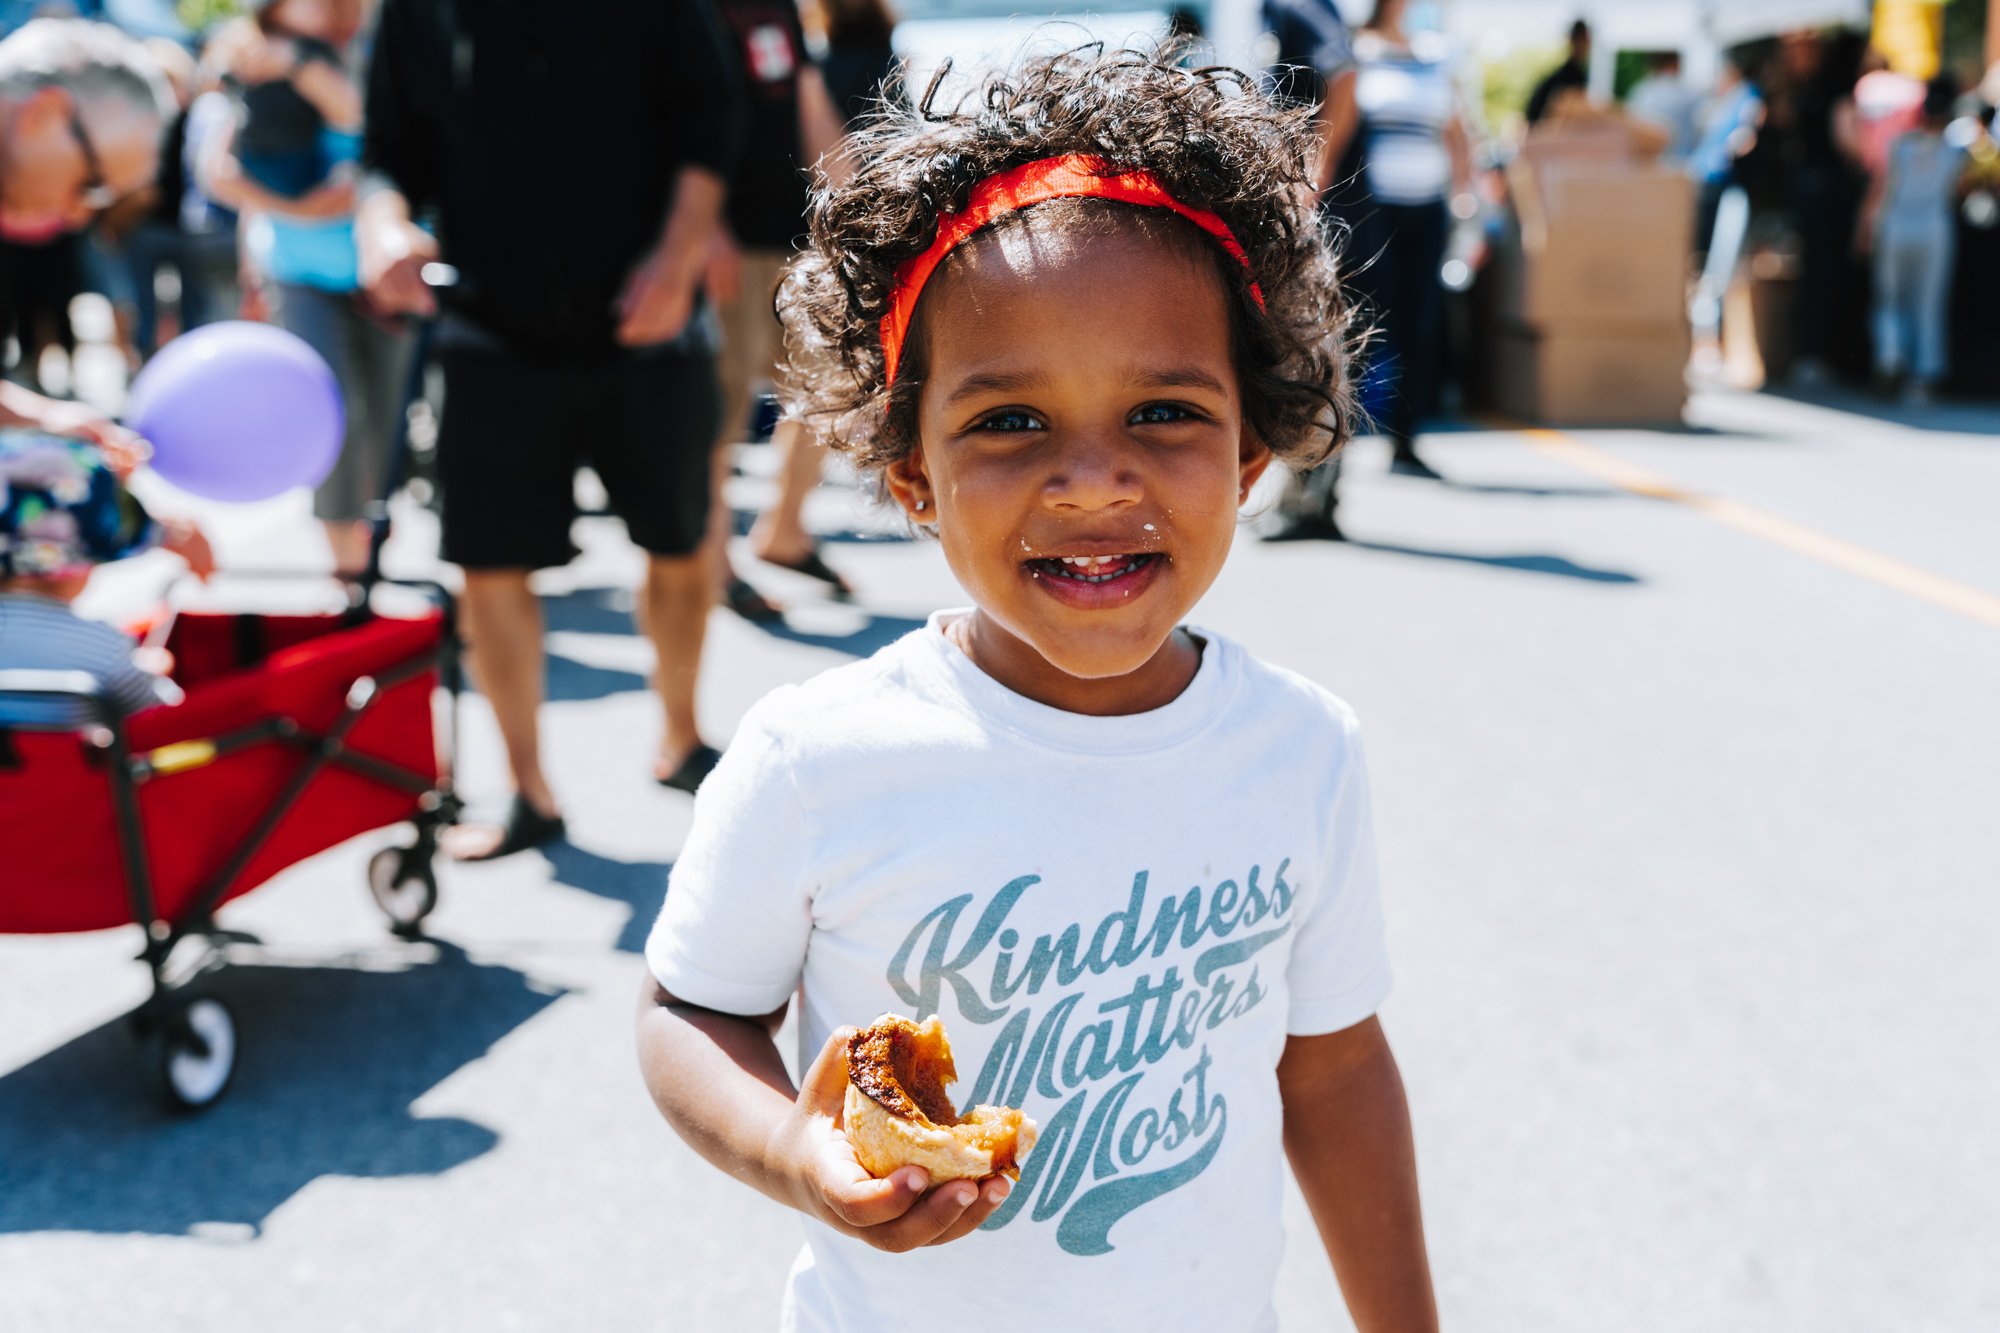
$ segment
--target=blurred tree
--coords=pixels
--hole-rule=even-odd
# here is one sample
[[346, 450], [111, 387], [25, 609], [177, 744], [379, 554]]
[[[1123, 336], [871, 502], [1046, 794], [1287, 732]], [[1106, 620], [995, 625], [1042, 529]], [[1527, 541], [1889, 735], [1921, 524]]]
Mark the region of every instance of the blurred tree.
[[1634, 87], [1651, 72], [1651, 62], [1654, 57], [1666, 52], [1621, 50], [1616, 53], [1615, 60], [1613, 93], [1616, 100], [1623, 102]]
[[1969, 75], [1975, 80], [1982, 74], [1988, 59], [1987, 44], [1989, 26], [1990, 0], [1951, 0], [1944, 13], [1943, 56], [1944, 68], [1964, 79]]
[[217, 23], [247, 12], [243, 0], [175, 0], [175, 16], [192, 32], [201, 33]]
[[1483, 62], [1481, 66], [1481, 112], [1484, 126], [1492, 138], [1515, 138], [1524, 119], [1525, 106], [1537, 83], [1566, 58], [1566, 47], [1549, 46], [1508, 52], [1505, 56]]

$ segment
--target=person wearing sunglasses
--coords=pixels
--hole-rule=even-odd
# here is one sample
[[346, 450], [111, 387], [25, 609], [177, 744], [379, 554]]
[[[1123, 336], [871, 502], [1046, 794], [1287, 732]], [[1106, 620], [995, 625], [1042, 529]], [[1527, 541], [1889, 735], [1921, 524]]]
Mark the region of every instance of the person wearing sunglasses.
[[0, 236], [17, 243], [37, 244], [82, 227], [119, 199], [150, 184], [156, 175], [160, 140], [172, 106], [172, 95], [156, 62], [141, 44], [109, 25], [81, 20], [32, 20], [0, 42]]
[[[0, 40], [0, 239], [22, 246], [44, 245], [67, 232], [80, 230], [112, 203], [154, 182], [164, 124], [174, 103], [157, 61], [139, 43], [110, 25], [80, 20], [36, 19]], [[86, 404], [48, 399], [17, 384], [0, 384], [0, 427], [27, 427], [100, 445], [115, 465], [128, 469], [143, 460], [148, 450], [141, 438]], [[2, 296], [11, 306], [11, 289]]]

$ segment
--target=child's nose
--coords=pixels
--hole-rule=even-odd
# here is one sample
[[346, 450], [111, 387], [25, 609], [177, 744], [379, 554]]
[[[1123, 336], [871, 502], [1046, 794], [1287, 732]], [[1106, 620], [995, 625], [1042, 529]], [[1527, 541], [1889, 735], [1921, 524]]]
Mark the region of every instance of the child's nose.
[[1044, 499], [1052, 508], [1091, 511], [1135, 503], [1142, 497], [1143, 485], [1134, 455], [1122, 440], [1079, 438], [1057, 455], [1043, 489]]

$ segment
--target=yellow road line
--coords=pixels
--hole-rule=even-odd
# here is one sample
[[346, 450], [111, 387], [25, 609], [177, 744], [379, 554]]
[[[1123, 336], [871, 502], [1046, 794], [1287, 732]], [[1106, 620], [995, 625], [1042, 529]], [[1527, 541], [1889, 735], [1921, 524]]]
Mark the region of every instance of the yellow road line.
[[1641, 496], [1668, 500], [1691, 507], [1730, 527], [1995, 628], [2000, 628], [2000, 596], [1941, 576], [1848, 541], [1828, 535], [1757, 508], [1732, 500], [1688, 491], [1662, 475], [1622, 459], [1562, 432], [1548, 429], [1525, 429], [1520, 432], [1533, 449]]

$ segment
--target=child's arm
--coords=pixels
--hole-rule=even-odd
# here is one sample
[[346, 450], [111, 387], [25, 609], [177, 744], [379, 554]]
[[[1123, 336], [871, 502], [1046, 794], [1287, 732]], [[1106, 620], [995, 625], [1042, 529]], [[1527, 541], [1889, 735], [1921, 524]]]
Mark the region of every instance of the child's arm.
[[1398, 1069], [1379, 1022], [1372, 1017], [1337, 1033], [1289, 1038], [1278, 1067], [1287, 1155], [1325, 1245], [1352, 1317], [1361, 1333], [1431, 1333], [1439, 1327], [1422, 1226], [1410, 1118]]
[[0, 381], [0, 427], [25, 427], [60, 436], [88, 441], [103, 450], [115, 472], [124, 477], [150, 456], [150, 447], [138, 434], [85, 403], [47, 398], [12, 382]]
[[342, 217], [355, 211], [358, 190], [352, 180], [336, 179], [320, 185], [298, 199], [289, 199], [262, 188], [243, 171], [235, 150], [236, 128], [232, 123], [218, 131], [203, 148], [196, 166], [204, 189], [215, 201], [240, 214], [269, 213], [288, 218], [313, 221]]
[[363, 108], [361, 90], [344, 70], [326, 60], [308, 59], [299, 62], [292, 71], [291, 82], [298, 93], [319, 112], [328, 125], [337, 129], [352, 129], [361, 123]]
[[887, 1180], [869, 1178], [835, 1124], [847, 1081], [844, 1045], [854, 1029], [834, 1031], [797, 1090], [793, 1087], [773, 1039], [785, 1009], [757, 1018], [740, 1017], [680, 1002], [648, 976], [639, 1003], [638, 1042], [642, 1072], [655, 1103], [675, 1130], [710, 1163], [772, 1198], [883, 1250], [899, 1252], [958, 1239], [976, 1229], [1004, 1201], [1011, 1183], [997, 1176], [984, 1182], [952, 1181], [931, 1190], [921, 1168], [902, 1167]]

